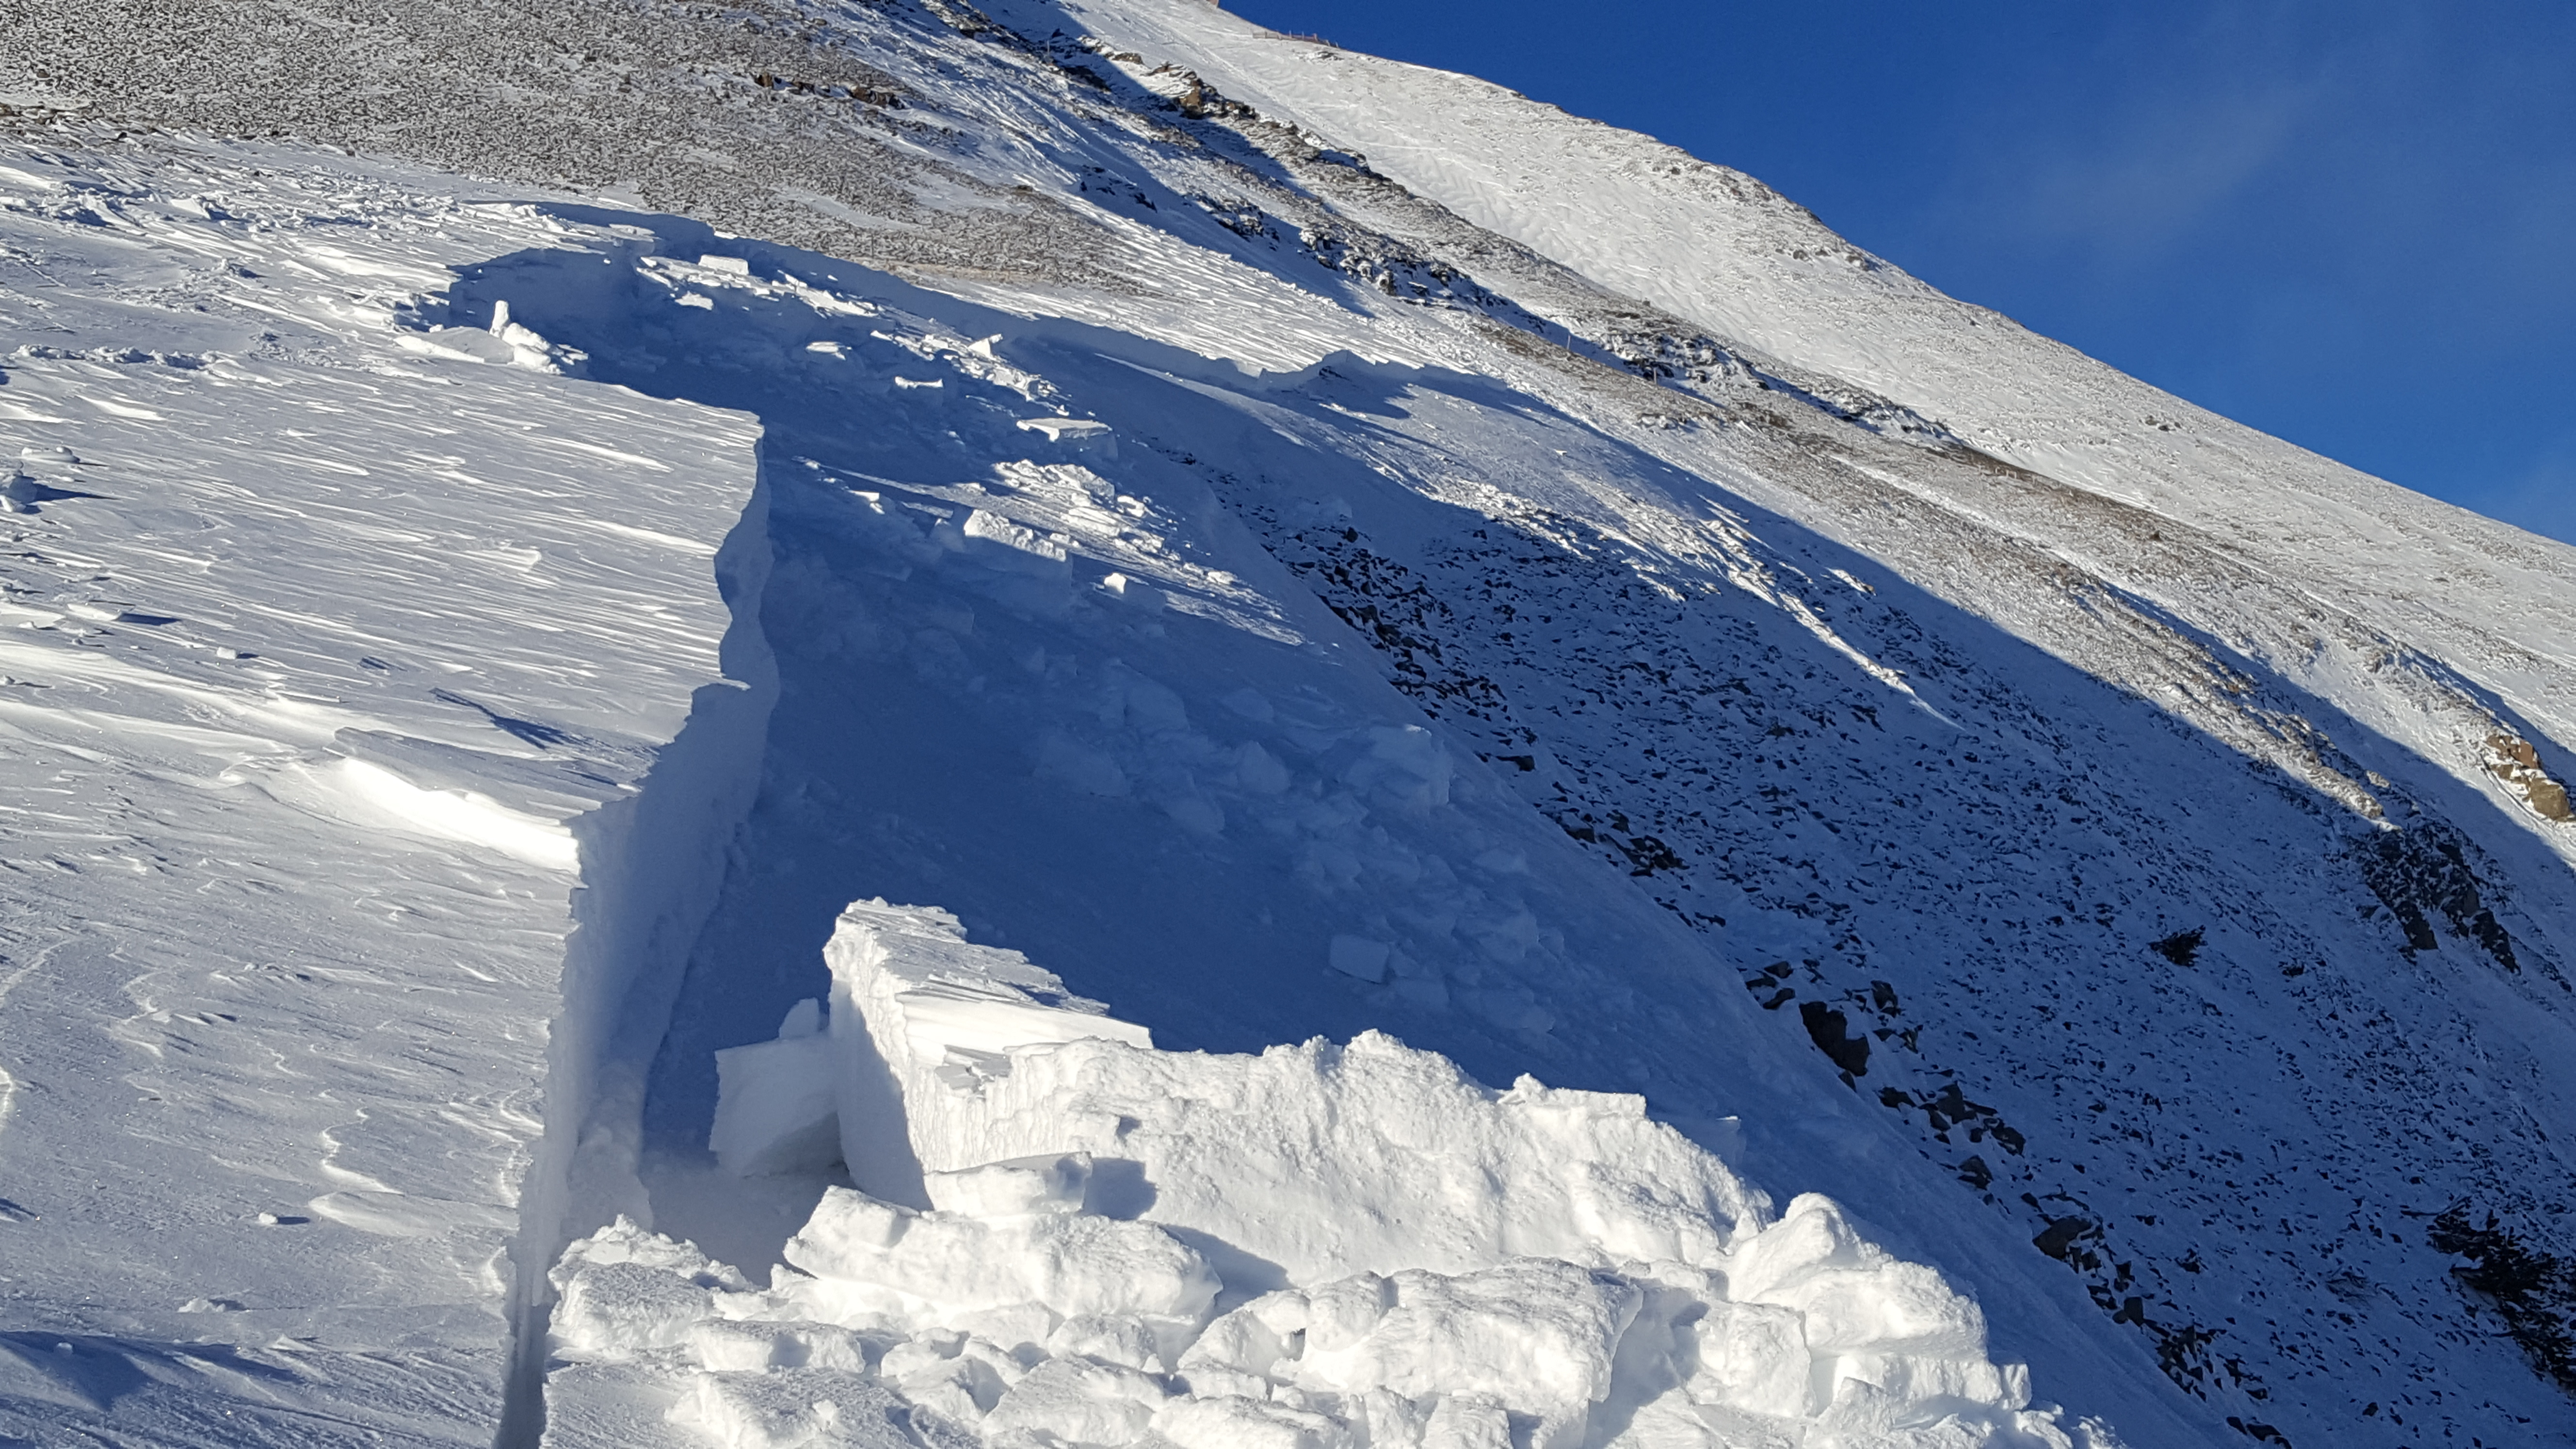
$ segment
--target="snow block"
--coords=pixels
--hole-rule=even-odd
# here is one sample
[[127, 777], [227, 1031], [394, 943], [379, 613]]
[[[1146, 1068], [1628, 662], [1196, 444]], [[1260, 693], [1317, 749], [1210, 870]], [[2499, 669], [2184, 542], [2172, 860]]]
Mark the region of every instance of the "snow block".
[[1167, 1052], [1014, 952], [975, 947], [948, 913], [869, 900], [850, 907], [826, 952], [835, 980], [828, 1033], [801, 1007], [779, 1042], [727, 1052], [720, 1122], [821, 1121], [822, 1106], [782, 1079], [800, 1068], [828, 1086], [858, 1189], [828, 1188], [765, 1291], [623, 1220], [564, 1259], [556, 1352], [589, 1363], [657, 1364], [676, 1380], [672, 1419], [723, 1445], [861, 1441], [894, 1411], [967, 1444], [1543, 1449], [1751, 1443], [1991, 1445], [2098, 1442], [2030, 1404], [2027, 1371], [1987, 1360], [1983, 1315], [1926, 1266], [1902, 1262], [1863, 1237], [1832, 1201], [1806, 1194], [1773, 1222], [1762, 1197], [1625, 1095], [1478, 1086], [1446, 1059], [1375, 1034], [1242, 1055]]

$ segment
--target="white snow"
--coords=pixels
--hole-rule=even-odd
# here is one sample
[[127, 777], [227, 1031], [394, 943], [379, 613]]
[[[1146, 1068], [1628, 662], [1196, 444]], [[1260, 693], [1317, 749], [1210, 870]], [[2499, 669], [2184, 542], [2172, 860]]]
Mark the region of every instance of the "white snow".
[[[752, 504], [754, 426], [741, 417], [520, 372], [418, 361], [403, 349], [451, 263], [568, 236], [524, 208], [463, 205], [435, 179], [398, 171], [267, 172], [258, 156], [207, 150], [152, 160], [19, 154], [0, 200], [9, 265], [0, 444], [35, 471], [0, 564], [8, 618], [0, 633], [0, 864], [11, 884], [0, 987], [9, 1325], [70, 1346], [16, 1360], [5, 1430], [165, 1443], [229, 1412], [271, 1434], [327, 1403], [351, 1436], [489, 1434], [511, 1365], [514, 1240], [541, 1276], [562, 1237], [527, 1208], [567, 1205], [540, 1139], [571, 1140], [604, 1023], [651, 962], [644, 935], [695, 932], [713, 852], [657, 832], [739, 790], [747, 761], [693, 760], [673, 740], [725, 711], [717, 553]], [[221, 223], [173, 201], [214, 187], [230, 198]], [[47, 215], [74, 201], [113, 222], [92, 229]]]
[[[760, 1077], [729, 1068], [718, 1133], [750, 1135], [792, 1061], [834, 1087], [854, 1188], [828, 1188], [764, 1292], [688, 1247], [621, 1222], [570, 1249], [558, 1270], [557, 1374], [676, 1379], [667, 1416], [732, 1449], [802, 1445], [867, 1392], [995, 1444], [1522, 1445], [1528, 1448], [1763, 1443], [2109, 1444], [2104, 1431], [2031, 1404], [2028, 1370], [1988, 1360], [1983, 1315], [1932, 1269], [1891, 1258], [1825, 1197], [1802, 1195], [1778, 1218], [1716, 1158], [1647, 1116], [1637, 1096], [1552, 1090], [1527, 1077], [1499, 1094], [1382, 1034], [1238, 1055], [1163, 1052], [1015, 952], [973, 946], [947, 912], [868, 901], [847, 910], [827, 951], [835, 982], [828, 1037], [801, 1007], [767, 1056]], [[767, 1124], [771, 1139], [804, 1132], [811, 1110], [798, 1099]]]

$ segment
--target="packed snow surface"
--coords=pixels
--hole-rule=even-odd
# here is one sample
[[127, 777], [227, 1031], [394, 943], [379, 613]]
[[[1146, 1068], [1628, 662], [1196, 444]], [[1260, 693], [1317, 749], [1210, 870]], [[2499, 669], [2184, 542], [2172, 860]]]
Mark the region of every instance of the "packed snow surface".
[[2031, 1404], [2027, 1369], [1988, 1360], [1983, 1315], [1932, 1269], [1892, 1258], [1825, 1197], [1802, 1195], [1782, 1213], [1630, 1095], [1551, 1089], [1526, 1075], [1504, 1093], [1482, 1088], [1445, 1059], [1376, 1033], [1243, 1055], [1167, 1052], [1013, 952], [975, 946], [948, 912], [869, 901], [848, 908], [827, 949], [834, 984], [824, 1031], [803, 1002], [777, 1041], [730, 1050], [718, 1134], [740, 1145], [810, 1137], [816, 1123], [773, 1079], [819, 1081], [857, 1188], [829, 1187], [766, 1287], [625, 1219], [570, 1248], [556, 1274], [557, 1401], [625, 1392], [728, 1449], [785, 1449], [813, 1442], [914, 1443], [964, 1431], [996, 1444], [1566, 1449], [1583, 1446], [2110, 1444], [2106, 1430]]

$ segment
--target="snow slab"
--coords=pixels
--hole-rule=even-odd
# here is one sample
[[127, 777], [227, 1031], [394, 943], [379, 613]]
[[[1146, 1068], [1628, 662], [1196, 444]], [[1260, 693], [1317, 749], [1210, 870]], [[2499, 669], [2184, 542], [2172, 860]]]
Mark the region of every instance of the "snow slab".
[[[813, 1442], [1413, 1449], [1454, 1446], [2107, 1445], [2108, 1431], [2031, 1402], [2028, 1369], [1987, 1359], [1983, 1315], [1931, 1269], [1891, 1258], [1822, 1196], [1802, 1195], [1783, 1214], [1629, 1095], [1551, 1090], [1526, 1075], [1506, 1093], [1483, 1089], [1445, 1059], [1378, 1034], [1238, 1055], [1164, 1052], [1016, 952], [974, 946], [949, 913], [873, 900], [850, 906], [827, 949], [835, 987], [825, 1033], [805, 1006], [761, 1052], [832, 1086], [857, 1189], [829, 1188], [763, 1290], [729, 1267], [624, 1220], [572, 1246], [556, 1271], [555, 1380], [582, 1412], [554, 1442], [591, 1442], [598, 1424], [662, 1418], [726, 1449], [784, 1449]], [[719, 1119], [751, 1127], [730, 1094]]]

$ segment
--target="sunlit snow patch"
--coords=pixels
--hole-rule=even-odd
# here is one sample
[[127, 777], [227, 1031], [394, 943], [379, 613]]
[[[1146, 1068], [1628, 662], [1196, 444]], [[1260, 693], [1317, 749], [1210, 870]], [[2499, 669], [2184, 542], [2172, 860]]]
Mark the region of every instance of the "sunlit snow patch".
[[1987, 1359], [1983, 1315], [1930, 1268], [1900, 1261], [1864, 1239], [1831, 1200], [1806, 1194], [1773, 1220], [1766, 1199], [1627, 1095], [1549, 1089], [1527, 1076], [1503, 1093], [1474, 1084], [1447, 1059], [1376, 1033], [1240, 1055], [1166, 1052], [1016, 953], [972, 945], [947, 912], [865, 901], [848, 909], [827, 951], [835, 983], [828, 1019], [802, 1005], [776, 1041], [725, 1052], [715, 1149], [736, 1172], [810, 1163], [834, 1136], [857, 1189], [830, 1189], [762, 1290], [728, 1267], [624, 1221], [572, 1247], [556, 1270], [555, 1375], [659, 1380], [673, 1422], [740, 1449], [831, 1443], [1538, 1449], [1601, 1446], [2110, 1444], [2106, 1431], [2031, 1405], [2027, 1370]]

